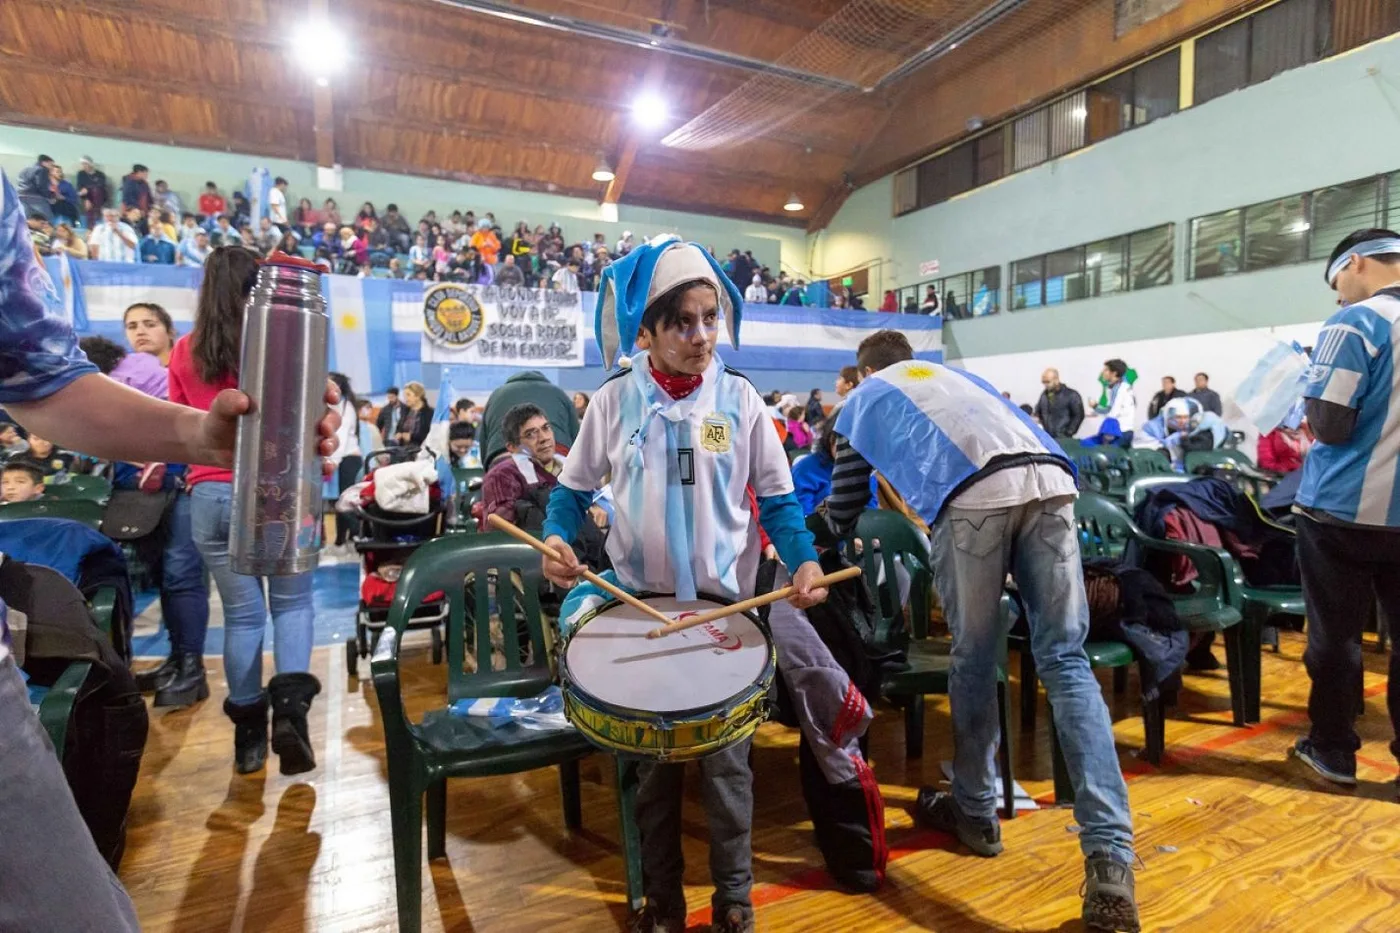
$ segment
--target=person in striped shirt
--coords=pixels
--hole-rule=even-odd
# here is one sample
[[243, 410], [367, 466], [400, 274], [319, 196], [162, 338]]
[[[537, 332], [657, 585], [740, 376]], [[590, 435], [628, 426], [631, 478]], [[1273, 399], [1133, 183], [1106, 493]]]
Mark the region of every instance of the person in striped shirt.
[[1003, 851], [996, 811], [996, 668], [1007, 634], [998, 609], [1008, 571], [1015, 579], [1025, 606], [1036, 664], [1055, 712], [1055, 724], [1072, 782], [1086, 874], [1083, 917], [1090, 930], [1139, 931], [1135, 897], [1133, 833], [1125, 783], [1119, 769], [1109, 714], [1083, 648], [1089, 620], [1072, 504], [1077, 494], [1074, 469], [1059, 447], [1027, 415], [974, 374], [915, 359], [909, 341], [897, 330], [870, 334], [857, 349], [860, 386], [849, 394], [837, 418], [832, 492], [825, 509], [828, 524], [839, 537], [851, 532], [868, 501], [871, 470], [878, 470], [931, 528], [935, 580], [953, 638], [949, 692], [955, 751], [951, 793], [921, 788], [914, 812], [919, 823], [954, 835], [978, 855], [992, 857]]
[[[1316, 440], [1304, 464], [1296, 504], [1299, 560], [1308, 621], [1305, 662], [1312, 684], [1308, 706], [1311, 725], [1309, 735], [1298, 739], [1292, 753], [1332, 782], [1355, 786], [1357, 748], [1355, 689], [1362, 677], [1360, 630], [1375, 604], [1392, 624], [1400, 620], [1400, 234], [1387, 229], [1366, 229], [1347, 236], [1333, 249], [1325, 276], [1343, 306], [1326, 321], [1315, 343], [1303, 396], [1307, 420]], [[1388, 702], [1393, 728], [1400, 728], [1400, 657], [1393, 653]], [[1390, 748], [1400, 758], [1399, 738]]]
[[[595, 392], [550, 499], [543, 534], [560, 559], [543, 561], [548, 580], [571, 591], [560, 611], [561, 626], [568, 629], [589, 609], [606, 601], [602, 591], [586, 583], [574, 587], [582, 570], [572, 550], [596, 491], [610, 478], [615, 514], [607, 545], [614, 581], [629, 590], [673, 593], [683, 602], [703, 593], [738, 600], [754, 594], [761, 549], [758, 527], [766, 531], [786, 569], [775, 585], [784, 585], [789, 571], [797, 594], [772, 606], [768, 619], [783, 676], [804, 733], [828, 783], [850, 789], [865, 805], [872, 827], [884, 828], [878, 788], [858, 746], [872, 715], [869, 705], [817, 635], [802, 610], [826, 599], [826, 590], [813, 585], [822, 573], [779, 439], [758, 393], [745, 377], [724, 365], [715, 350], [722, 315], [735, 345], [743, 300], [703, 248], [671, 239], [639, 245], [605, 271], [596, 324], [606, 367], [635, 343], [642, 351]], [[715, 933], [753, 931], [751, 831], [753, 792], [747, 740], [699, 761], [708, 821]], [[680, 813], [683, 765], [647, 763], [641, 769], [636, 815], [641, 831], [646, 907], [629, 928], [644, 933], [679, 933], [685, 926]], [[756, 517], [750, 505], [750, 486], [758, 504]]]

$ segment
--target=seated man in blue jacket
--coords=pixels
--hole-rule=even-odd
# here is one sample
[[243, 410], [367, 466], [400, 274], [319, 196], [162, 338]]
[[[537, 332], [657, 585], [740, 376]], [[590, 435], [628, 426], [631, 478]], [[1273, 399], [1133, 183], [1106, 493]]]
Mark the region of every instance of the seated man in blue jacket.
[[1185, 472], [1184, 460], [1186, 452], [1198, 450], [1207, 451], [1220, 447], [1229, 434], [1229, 428], [1220, 416], [1204, 410], [1200, 402], [1193, 398], [1184, 397], [1169, 400], [1158, 415], [1145, 423], [1140, 431], [1135, 434], [1133, 447], [1166, 450], [1176, 472]]
[[876, 468], [932, 528], [934, 578], [953, 637], [949, 691], [955, 751], [951, 793], [922, 788], [914, 811], [918, 822], [954, 835], [978, 855], [992, 857], [1003, 851], [996, 814], [997, 666], [1007, 632], [998, 607], [1008, 572], [1014, 577], [1025, 605], [1034, 656], [1055, 713], [1055, 724], [1075, 793], [1075, 814], [1086, 859], [1083, 918], [1089, 930], [1139, 931], [1134, 888], [1132, 823], [1107, 709], [1084, 650], [1088, 614], [1073, 506], [1077, 494], [1073, 466], [1058, 445], [1025, 414], [980, 378], [963, 371], [915, 359], [904, 334], [887, 329], [868, 336], [858, 348], [859, 387], [849, 395], [837, 419], [832, 493], [826, 519], [838, 536], [849, 532], [865, 505], [869, 474]]

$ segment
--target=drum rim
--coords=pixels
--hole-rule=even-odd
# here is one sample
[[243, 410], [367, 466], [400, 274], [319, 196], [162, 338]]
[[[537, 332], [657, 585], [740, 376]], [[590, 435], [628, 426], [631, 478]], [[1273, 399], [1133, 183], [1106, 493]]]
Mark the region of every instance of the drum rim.
[[[764, 636], [768, 647], [767, 656], [759, 678], [747, 688], [718, 703], [677, 711], [663, 713], [653, 710], [643, 710], [607, 703], [580, 686], [569, 674], [567, 651], [575, 633], [582, 629], [587, 621], [580, 621], [557, 651], [557, 666], [561, 686], [569, 685], [566, 695], [597, 713], [605, 715], [625, 714], [635, 719], [675, 723], [710, 718], [723, 711], [751, 702], [755, 695], [768, 693], [776, 673], [776, 646], [769, 624], [750, 611], [740, 613], [755, 625]], [[622, 600], [614, 598], [595, 607], [586, 614], [589, 620], [609, 608], [626, 605]], [[706, 593], [697, 593], [697, 599], [704, 599], [720, 605], [733, 605], [737, 600]], [[652, 597], [675, 598], [675, 594], [643, 591], [635, 594], [640, 600]]]

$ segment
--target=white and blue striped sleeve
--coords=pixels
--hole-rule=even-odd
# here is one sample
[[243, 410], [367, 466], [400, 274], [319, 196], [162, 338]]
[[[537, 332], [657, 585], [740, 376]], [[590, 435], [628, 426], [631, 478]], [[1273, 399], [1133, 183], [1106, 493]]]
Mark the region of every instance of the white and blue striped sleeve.
[[1362, 303], [1347, 307], [1331, 317], [1323, 326], [1314, 349], [1304, 397], [1356, 409], [1367, 392], [1370, 372], [1381, 348], [1389, 345], [1389, 323]]

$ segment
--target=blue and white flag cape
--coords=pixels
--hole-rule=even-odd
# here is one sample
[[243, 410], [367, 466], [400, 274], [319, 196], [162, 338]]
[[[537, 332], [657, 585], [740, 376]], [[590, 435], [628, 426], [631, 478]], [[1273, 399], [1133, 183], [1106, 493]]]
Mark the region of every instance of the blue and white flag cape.
[[1002, 397], [992, 386], [971, 373], [920, 360], [908, 360], [886, 368], [862, 381], [847, 397], [834, 428], [866, 460], [888, 480], [914, 510], [932, 526], [947, 499], [965, 481], [997, 457], [1021, 454], [1048, 455], [1063, 462], [1073, 473], [1073, 466], [1059, 446], [1020, 409]]
[[1286, 419], [1302, 395], [1310, 362], [1308, 357], [1296, 343], [1290, 345], [1279, 342], [1259, 360], [1234, 393], [1235, 402], [1261, 434], [1267, 434]]

